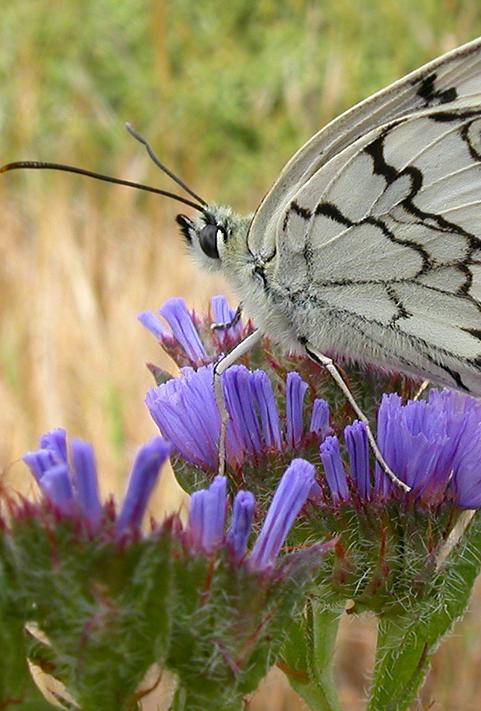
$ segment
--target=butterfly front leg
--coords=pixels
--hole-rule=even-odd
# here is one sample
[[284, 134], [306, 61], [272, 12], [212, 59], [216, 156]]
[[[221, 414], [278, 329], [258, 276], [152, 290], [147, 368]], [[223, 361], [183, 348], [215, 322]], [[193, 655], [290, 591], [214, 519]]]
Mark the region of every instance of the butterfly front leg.
[[226, 433], [229, 417], [221, 381], [222, 373], [226, 370], [260, 341], [264, 334], [260, 329], [256, 329], [239, 343], [232, 351], [220, 359], [214, 366], [214, 388], [216, 401], [221, 419], [218, 451], [219, 455], [218, 474], [223, 475], [225, 471], [226, 439]]
[[382, 469], [389, 477], [394, 484], [401, 488], [404, 492], [409, 493], [412, 489], [395, 475], [385, 460], [378, 446], [375, 438], [372, 432], [368, 418], [361, 409], [332, 359], [316, 350], [307, 342], [303, 343], [307, 354], [312, 360], [326, 369], [344, 394], [346, 398], [351, 405], [359, 419], [365, 424], [368, 440], [375, 457]]
[[237, 325], [242, 315], [242, 303], [240, 303], [236, 309], [233, 317], [230, 321], [218, 323], [211, 323], [211, 330], [215, 331], [216, 330], [227, 330]]

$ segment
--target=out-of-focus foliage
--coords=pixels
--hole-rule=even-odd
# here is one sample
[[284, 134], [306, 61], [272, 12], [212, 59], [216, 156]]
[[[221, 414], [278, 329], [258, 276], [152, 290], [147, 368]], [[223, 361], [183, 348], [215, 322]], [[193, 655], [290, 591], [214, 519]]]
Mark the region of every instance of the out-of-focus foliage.
[[[389, 1], [317, 0], [233, 0], [229, 2], [180, 0], [170, 3], [159, 0], [71, 0], [53, 5], [46, 0], [18, 0], [3, 7], [0, 34], [2, 154], [78, 161], [106, 170], [123, 169], [139, 150], [123, 132], [123, 122], [129, 120], [146, 133], [168, 162], [187, 178], [214, 193], [211, 197], [255, 203], [291, 153], [333, 115], [437, 54], [481, 32], [481, 8], [477, 0], [422, 0]], [[159, 176], [149, 167], [149, 178], [159, 180]]]

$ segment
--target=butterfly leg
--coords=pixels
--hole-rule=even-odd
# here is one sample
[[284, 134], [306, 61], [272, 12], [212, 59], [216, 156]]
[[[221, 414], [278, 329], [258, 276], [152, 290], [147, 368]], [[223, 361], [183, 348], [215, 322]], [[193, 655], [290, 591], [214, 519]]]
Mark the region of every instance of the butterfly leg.
[[233, 317], [230, 321], [222, 323], [212, 323], [210, 327], [212, 331], [213, 330], [226, 330], [230, 328], [235, 326], [239, 321], [241, 317], [242, 313], [242, 304], [239, 304], [237, 307]]
[[221, 376], [226, 370], [230, 366], [246, 353], [257, 343], [262, 339], [263, 334], [258, 328], [245, 338], [229, 353], [220, 359], [214, 366], [214, 388], [216, 401], [221, 419], [219, 442], [219, 474], [223, 475], [225, 470], [226, 438], [226, 433], [229, 417], [221, 381]]
[[424, 380], [421, 384], [413, 398], [414, 400], [418, 400], [427, 389], [430, 385], [430, 381], [428, 380]]
[[314, 361], [326, 369], [344, 394], [359, 419], [363, 422], [366, 427], [366, 431], [369, 442], [376, 459], [383, 470], [389, 476], [390, 480], [408, 494], [412, 489], [397, 477], [385, 460], [378, 446], [369, 424], [369, 420], [359, 406], [352, 394], [338, 369], [330, 358], [312, 348], [309, 344], [304, 344], [308, 356]]

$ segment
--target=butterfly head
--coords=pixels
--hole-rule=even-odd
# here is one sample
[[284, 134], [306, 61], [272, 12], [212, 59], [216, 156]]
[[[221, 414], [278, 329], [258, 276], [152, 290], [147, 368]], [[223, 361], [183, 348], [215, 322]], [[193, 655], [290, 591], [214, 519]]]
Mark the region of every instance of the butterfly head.
[[212, 271], [221, 269], [225, 258], [231, 251], [235, 249], [240, 239], [246, 235], [250, 218], [243, 218], [234, 214], [230, 208], [216, 205], [207, 205], [197, 219], [192, 219], [182, 214], [177, 215], [176, 220], [182, 234], [194, 256], [202, 267]]

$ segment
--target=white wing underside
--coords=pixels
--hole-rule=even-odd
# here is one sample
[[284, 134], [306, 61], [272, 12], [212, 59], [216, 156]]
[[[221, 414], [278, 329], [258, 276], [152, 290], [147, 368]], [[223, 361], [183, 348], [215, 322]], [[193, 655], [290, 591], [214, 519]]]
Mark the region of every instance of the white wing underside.
[[[413, 373], [437, 375], [437, 380], [481, 394], [481, 45], [480, 39], [430, 64], [355, 107], [321, 131], [293, 157], [255, 215], [249, 235], [249, 249], [267, 258], [269, 283], [284, 301], [289, 300], [294, 317], [298, 307], [300, 329], [304, 325], [309, 336], [318, 331], [315, 319], [329, 311], [345, 322], [348, 339], [358, 328], [360, 341], [383, 361]], [[309, 301], [310, 322], [301, 311]]]
[[251, 229], [249, 245], [253, 252], [260, 252], [265, 245], [264, 237], [273, 233], [278, 217], [290, 199], [314, 173], [332, 157], [373, 129], [394, 119], [429, 107], [448, 104], [452, 96], [456, 102], [466, 100], [472, 104], [481, 103], [481, 37], [440, 57], [409, 74], [348, 110], [333, 120], [304, 144], [285, 166], [279, 177], [258, 208]]

